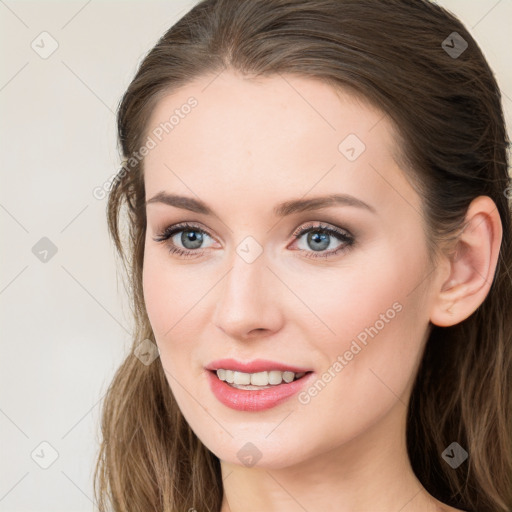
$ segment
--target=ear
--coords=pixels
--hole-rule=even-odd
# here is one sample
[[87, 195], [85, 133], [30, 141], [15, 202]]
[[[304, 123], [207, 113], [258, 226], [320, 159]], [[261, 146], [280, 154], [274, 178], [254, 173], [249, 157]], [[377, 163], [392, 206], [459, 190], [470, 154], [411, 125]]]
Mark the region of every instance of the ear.
[[446, 327], [459, 323], [466, 319], [482, 304], [490, 289], [497, 264], [502, 237], [502, 224], [496, 205], [489, 196], [479, 196], [472, 201], [466, 214], [464, 228], [454, 243], [454, 250], [450, 253], [442, 256], [442, 265], [446, 270], [436, 293], [431, 313], [430, 320], [434, 325]]

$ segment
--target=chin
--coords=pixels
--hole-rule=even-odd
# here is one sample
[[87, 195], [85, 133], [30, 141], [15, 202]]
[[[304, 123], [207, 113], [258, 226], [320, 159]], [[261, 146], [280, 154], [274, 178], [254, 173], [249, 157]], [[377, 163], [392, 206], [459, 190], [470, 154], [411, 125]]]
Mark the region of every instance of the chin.
[[[299, 441], [305, 436], [300, 436], [298, 441], [296, 442], [288, 436], [276, 436], [273, 440], [265, 439], [266, 434], [250, 436], [251, 435], [238, 436], [233, 432], [234, 438], [220, 440], [216, 439], [201, 440], [206, 447], [223, 462], [232, 465], [248, 468], [274, 470], [283, 469], [300, 463], [307, 459], [308, 455], [304, 451], [304, 442]], [[314, 455], [310, 453], [309, 457]]]

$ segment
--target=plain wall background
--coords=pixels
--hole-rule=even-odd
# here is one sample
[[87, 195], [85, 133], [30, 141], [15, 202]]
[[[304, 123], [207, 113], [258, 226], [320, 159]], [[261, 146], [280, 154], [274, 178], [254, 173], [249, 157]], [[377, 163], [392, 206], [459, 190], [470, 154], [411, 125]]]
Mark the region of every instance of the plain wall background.
[[[2, 329], [0, 364], [0, 511], [93, 511], [92, 474], [98, 443], [100, 402], [115, 371], [129, 349], [131, 319], [127, 296], [117, 273], [113, 247], [107, 235], [105, 211], [106, 199], [95, 199], [93, 189], [106, 183], [118, 169], [115, 117], [116, 106], [143, 56], [172, 24], [195, 4], [193, 0], [143, 1], [65, 1], [0, 1], [0, 40], [2, 57], [0, 71], [0, 126], [2, 186], [0, 190], [0, 220], [2, 243], [0, 267], [0, 306]], [[512, 110], [512, 73], [508, 51], [511, 47], [512, 2], [505, 0], [443, 0], [438, 2], [460, 17], [480, 45], [497, 76], [510, 133]], [[41, 239], [46, 236], [58, 251], [42, 262], [31, 248], [47, 249]], [[57, 50], [45, 60], [30, 46], [34, 40], [40, 53], [51, 49], [52, 41], [48, 35], [37, 37], [46, 30], [58, 44]], [[47, 469], [41, 468], [59, 455]]]

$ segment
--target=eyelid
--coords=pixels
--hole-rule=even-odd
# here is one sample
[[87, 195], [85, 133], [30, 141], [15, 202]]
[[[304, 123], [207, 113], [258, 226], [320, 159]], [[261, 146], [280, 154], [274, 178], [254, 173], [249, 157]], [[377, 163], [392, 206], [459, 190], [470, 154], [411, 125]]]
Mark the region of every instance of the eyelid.
[[199, 231], [204, 233], [216, 241], [216, 239], [209, 231], [199, 223], [180, 222], [180, 223], [166, 225], [163, 229], [157, 230], [157, 234], [156, 238], [152, 238], [156, 241], [165, 241], [161, 238], [167, 237], [164, 239], [166, 240], [175, 234], [180, 231], [190, 230], [194, 230]]
[[333, 232], [340, 235], [345, 235], [349, 238], [355, 238], [354, 236], [348, 229], [339, 227], [331, 224], [320, 221], [313, 221], [311, 222], [306, 222], [305, 224], [301, 224], [298, 228], [294, 229], [290, 235], [290, 236], [295, 238], [301, 235], [310, 230], [316, 229], [319, 230], [324, 230], [329, 232]]

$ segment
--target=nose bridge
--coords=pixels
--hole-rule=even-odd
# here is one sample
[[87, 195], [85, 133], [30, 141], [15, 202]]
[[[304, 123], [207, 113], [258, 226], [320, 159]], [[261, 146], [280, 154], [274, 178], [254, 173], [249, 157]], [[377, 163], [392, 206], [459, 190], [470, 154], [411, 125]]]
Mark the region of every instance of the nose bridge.
[[275, 293], [271, 293], [272, 285], [271, 281], [276, 279], [267, 267], [268, 262], [263, 252], [252, 261], [243, 250], [248, 247], [242, 241], [233, 257], [231, 269], [225, 277], [224, 283], [220, 288], [220, 294], [215, 313], [215, 324], [225, 332], [234, 337], [242, 338], [256, 329], [274, 330], [278, 328], [280, 312]]

